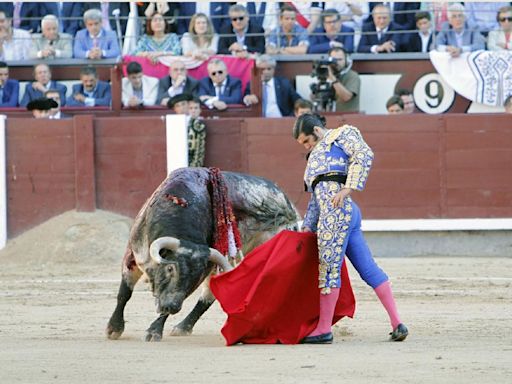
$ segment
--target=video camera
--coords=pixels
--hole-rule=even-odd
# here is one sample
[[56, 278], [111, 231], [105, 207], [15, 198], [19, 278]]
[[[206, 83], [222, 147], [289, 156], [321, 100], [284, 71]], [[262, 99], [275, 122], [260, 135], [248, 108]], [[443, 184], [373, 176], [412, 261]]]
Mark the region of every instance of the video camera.
[[328, 57], [313, 62], [313, 68], [311, 76], [318, 78], [318, 82], [310, 84], [310, 88], [312, 92], [312, 99], [315, 111], [332, 111], [334, 107], [336, 99], [336, 94], [331, 84], [327, 81], [329, 74], [329, 66], [336, 77], [340, 71], [339, 71], [336, 58]]

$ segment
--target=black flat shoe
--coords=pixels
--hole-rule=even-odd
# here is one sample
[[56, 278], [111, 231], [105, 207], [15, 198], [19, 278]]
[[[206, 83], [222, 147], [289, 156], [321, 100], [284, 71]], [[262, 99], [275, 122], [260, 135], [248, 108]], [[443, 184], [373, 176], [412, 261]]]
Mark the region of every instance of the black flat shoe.
[[390, 341], [401, 341], [405, 340], [408, 335], [408, 330], [406, 326], [404, 324], [400, 323], [393, 331], [394, 332], [390, 333], [391, 337], [390, 336]]
[[308, 336], [304, 337], [301, 341], [301, 344], [332, 344], [333, 340], [333, 336], [332, 332], [327, 332], [329, 333], [326, 333], [314, 336]]

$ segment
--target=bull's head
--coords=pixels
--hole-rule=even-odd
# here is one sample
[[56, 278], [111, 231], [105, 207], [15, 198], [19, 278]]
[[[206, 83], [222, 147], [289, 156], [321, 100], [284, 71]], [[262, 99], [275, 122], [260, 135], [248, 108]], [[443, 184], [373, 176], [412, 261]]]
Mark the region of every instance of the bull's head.
[[192, 293], [211, 272], [212, 263], [219, 265], [225, 272], [233, 268], [221, 253], [204, 245], [199, 245], [192, 242], [169, 237], [162, 237], [153, 241], [150, 247], [150, 255], [155, 264], [146, 270], [152, 283], [152, 290], [157, 302], [157, 311], [166, 314], [174, 314], [180, 311], [185, 298]]

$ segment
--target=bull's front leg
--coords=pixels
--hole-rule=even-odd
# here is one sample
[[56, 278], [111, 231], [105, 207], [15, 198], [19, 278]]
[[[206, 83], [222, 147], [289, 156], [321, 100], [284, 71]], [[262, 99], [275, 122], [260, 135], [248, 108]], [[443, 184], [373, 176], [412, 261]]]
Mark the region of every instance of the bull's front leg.
[[124, 310], [126, 303], [130, 300], [135, 285], [142, 275], [142, 271], [137, 266], [133, 254], [128, 248], [123, 261], [123, 273], [117, 297], [117, 305], [108, 323], [106, 330], [106, 334], [109, 339], [116, 340], [121, 336], [124, 330], [125, 321], [124, 320]]
[[170, 335], [177, 336], [182, 336], [189, 335], [192, 333], [194, 325], [203, 314], [212, 304], [215, 300], [215, 298], [211, 292], [209, 287], [210, 277], [208, 277], [202, 284], [202, 289], [200, 297], [198, 301], [191, 312], [187, 316], [186, 318], [173, 328]]
[[161, 341], [163, 333], [163, 329], [166, 321], [169, 315], [170, 314], [162, 314], [154, 321], [146, 331], [145, 340], [146, 341]]

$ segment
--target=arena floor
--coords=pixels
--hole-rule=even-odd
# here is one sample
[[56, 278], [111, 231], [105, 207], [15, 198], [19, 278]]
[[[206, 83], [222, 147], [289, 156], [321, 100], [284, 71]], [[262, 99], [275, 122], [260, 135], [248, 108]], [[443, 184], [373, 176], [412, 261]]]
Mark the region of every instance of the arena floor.
[[196, 301], [190, 298], [180, 314], [169, 319], [163, 340], [159, 343], [142, 342], [144, 331], [156, 316], [152, 297], [145, 284], [140, 283], [127, 307], [125, 334], [117, 341], [106, 340], [104, 329], [114, 307], [119, 283], [123, 241], [129, 224], [125, 218], [104, 213], [87, 216], [73, 213], [47, 223], [12, 241], [0, 254], [3, 266], [0, 275], [0, 383], [228, 383], [233, 382], [276, 383], [511, 383], [512, 374], [512, 258], [388, 258], [377, 260], [392, 279], [400, 312], [410, 331], [410, 337], [403, 343], [387, 343], [389, 328], [386, 315], [370, 288], [364, 285], [354, 270], [350, 269], [357, 305], [355, 319], [343, 319], [335, 326], [335, 344], [318, 346], [308, 345], [241, 345], [226, 348], [220, 332], [225, 317], [217, 302], [198, 323], [191, 337], [174, 337], [167, 335], [171, 327], [184, 317]]

